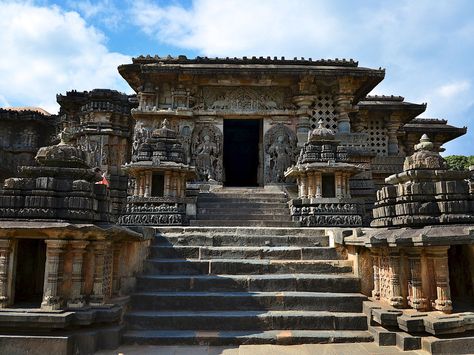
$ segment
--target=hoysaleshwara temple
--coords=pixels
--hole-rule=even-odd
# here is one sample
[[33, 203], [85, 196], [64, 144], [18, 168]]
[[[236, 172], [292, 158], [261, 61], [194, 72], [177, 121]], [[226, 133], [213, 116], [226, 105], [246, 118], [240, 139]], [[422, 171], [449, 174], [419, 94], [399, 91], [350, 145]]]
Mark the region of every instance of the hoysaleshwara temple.
[[204, 345], [344, 343], [374, 342], [381, 346], [396, 345], [401, 350], [423, 350], [434, 353], [472, 353], [474, 349], [474, 166], [467, 171], [450, 171], [441, 154], [444, 144], [466, 133], [466, 129], [449, 125], [446, 120], [422, 117], [427, 105], [408, 102], [401, 95], [374, 96], [369, 94], [384, 78], [386, 70], [361, 67], [357, 61], [271, 58], [228, 58], [139, 56], [117, 70], [134, 92], [133, 96], [107, 89], [58, 93], [59, 113], [52, 115], [38, 108], [0, 108], [0, 354], [91, 354], [101, 349], [116, 349], [120, 344]]

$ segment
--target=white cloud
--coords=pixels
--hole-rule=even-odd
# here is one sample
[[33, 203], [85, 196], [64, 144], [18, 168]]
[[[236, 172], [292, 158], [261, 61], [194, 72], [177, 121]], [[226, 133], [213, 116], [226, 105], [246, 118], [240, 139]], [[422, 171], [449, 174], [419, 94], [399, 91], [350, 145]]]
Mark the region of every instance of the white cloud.
[[71, 9], [77, 10], [85, 19], [97, 19], [107, 27], [114, 29], [118, 27], [121, 21], [123, 16], [121, 11], [117, 7], [112, 0], [103, 0], [97, 1], [83, 0], [81, 1], [69, 1], [67, 2]]
[[96, 88], [115, 88], [121, 90], [130, 90], [117, 71], [117, 66], [130, 61], [130, 57], [117, 53], [111, 52], [106, 48], [104, 35], [91, 26], [89, 26], [77, 12], [66, 12], [55, 6], [47, 7], [35, 6], [29, 3], [0, 2], [0, 12], [2, 16], [0, 23], [0, 46], [3, 50], [0, 59], [0, 95], [12, 105], [33, 106], [41, 106], [50, 112], [57, 112], [58, 106], [55, 101], [56, 94], [72, 89], [85, 90]]
[[9, 107], [10, 105], [9, 103], [3, 95], [0, 95], [0, 107]]
[[443, 85], [436, 90], [436, 93], [443, 97], [448, 99], [460, 94], [461, 93], [466, 91], [469, 90], [470, 86], [470, 82], [467, 80], [461, 80], [463, 81], [459, 81]]

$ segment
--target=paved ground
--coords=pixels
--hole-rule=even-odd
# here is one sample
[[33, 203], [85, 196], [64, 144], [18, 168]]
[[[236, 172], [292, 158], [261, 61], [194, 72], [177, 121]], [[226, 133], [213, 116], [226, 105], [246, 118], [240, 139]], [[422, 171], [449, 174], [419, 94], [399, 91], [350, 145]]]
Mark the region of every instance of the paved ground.
[[415, 355], [424, 355], [429, 354], [423, 351], [409, 351], [403, 352], [394, 346], [388, 346], [380, 347], [373, 343], [354, 343], [350, 344], [309, 344], [289, 346], [265, 345], [245, 345], [238, 347], [187, 346], [158, 346], [130, 345], [122, 346], [115, 350], [101, 351], [96, 353], [96, 355], [222, 355], [264, 355], [268, 354], [273, 355], [328, 355], [345, 354], [349, 355], [370, 354], [379, 355], [377, 354], [390, 355], [394, 354]]

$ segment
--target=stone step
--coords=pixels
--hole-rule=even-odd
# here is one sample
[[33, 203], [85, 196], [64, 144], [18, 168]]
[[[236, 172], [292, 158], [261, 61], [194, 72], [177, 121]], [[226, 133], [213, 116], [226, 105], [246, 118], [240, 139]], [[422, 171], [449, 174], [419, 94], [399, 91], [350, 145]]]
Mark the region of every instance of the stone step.
[[155, 330], [212, 330], [225, 331], [286, 329], [297, 330], [367, 330], [367, 317], [360, 313], [350, 313], [315, 311], [191, 311], [133, 311], [126, 314], [125, 319], [129, 329], [136, 330], [144, 329]]
[[162, 226], [158, 227], [153, 227], [157, 235], [179, 235], [184, 237], [198, 235], [220, 235], [243, 236], [265, 235], [270, 236], [322, 236], [326, 235], [326, 227], [289, 227], [291, 228], [283, 227], [264, 227], [258, 228], [242, 226], [238, 227], [220, 227], [206, 226], [202, 227], [182, 226]]
[[198, 195], [198, 201], [203, 201], [226, 200], [240, 200], [245, 201], [243, 200], [250, 201], [258, 200], [267, 201], [283, 201], [287, 202], [288, 198], [285, 194], [281, 193], [250, 193], [252, 192], [246, 193], [240, 193], [202, 193]]
[[347, 273], [352, 272], [352, 261], [348, 260], [279, 260], [251, 259], [247, 260], [243, 259], [222, 259], [206, 260], [190, 259], [186, 260], [180, 259], [149, 259], [145, 261], [144, 268], [145, 273], [152, 274], [184, 274], [188, 275], [205, 274], [249, 274], [302, 273]]
[[268, 214], [289, 215], [290, 211], [288, 207], [273, 208], [263, 207], [245, 207], [237, 206], [233, 208], [229, 207], [216, 207], [198, 208], [198, 215], [201, 214], [215, 215], [218, 214], [234, 214], [263, 215]]
[[153, 241], [153, 245], [184, 246], [266, 246], [283, 247], [287, 246], [300, 247], [313, 247], [318, 246], [327, 247], [329, 244], [329, 237], [319, 234], [313, 236], [303, 235], [266, 235], [226, 234], [210, 234], [201, 234], [187, 235], [175, 234], [157, 235]]
[[267, 227], [299, 227], [299, 223], [290, 221], [264, 221], [258, 220], [252, 219], [254, 220], [190, 220], [190, 226], [213, 226], [218, 227], [233, 226], [237, 227], [238, 226]]
[[368, 331], [338, 331], [284, 330], [260, 331], [192, 331], [176, 331], [140, 330], [130, 331], [125, 331], [123, 338], [124, 342], [128, 344], [172, 345], [180, 344], [183, 345], [214, 345], [212, 346], [227, 345], [256, 344], [275, 344], [284, 345], [318, 343], [340, 343], [363, 342], [370, 342], [374, 340]]
[[289, 213], [283, 214], [249, 214], [234, 213], [230, 214], [198, 214], [197, 217], [198, 220], [231, 221], [250, 221], [254, 220], [263, 221], [287, 221], [291, 222], [291, 217]]
[[229, 310], [233, 311], [242, 310], [297, 310], [339, 312], [362, 312], [362, 302], [368, 298], [360, 293], [335, 293], [313, 292], [138, 292], [131, 295], [131, 305], [133, 310], [178, 310], [182, 311], [189, 310]]
[[225, 291], [250, 291], [265, 292], [288, 291], [325, 292], [345, 292], [354, 293], [360, 291], [360, 280], [352, 274], [275, 274], [271, 275], [142, 275], [137, 278], [137, 291], [208, 291], [212, 292]]
[[176, 259], [180, 258], [189, 259], [247, 259], [298, 260], [340, 260], [344, 258], [333, 247], [289, 247], [285, 246], [281, 247], [271, 247], [227, 246], [220, 247], [206, 246], [181, 246], [159, 245], [154, 245], [150, 247], [150, 258], [171, 258]]
[[202, 208], [205, 209], [235, 209], [239, 208], [245, 209], [249, 208], [254, 209], [288, 209], [287, 203], [278, 202], [280, 203], [269, 202], [255, 203], [257, 202], [250, 203], [252, 202], [228, 202], [230, 201], [222, 202], [208, 202], [198, 201], [197, 204], [198, 209]]

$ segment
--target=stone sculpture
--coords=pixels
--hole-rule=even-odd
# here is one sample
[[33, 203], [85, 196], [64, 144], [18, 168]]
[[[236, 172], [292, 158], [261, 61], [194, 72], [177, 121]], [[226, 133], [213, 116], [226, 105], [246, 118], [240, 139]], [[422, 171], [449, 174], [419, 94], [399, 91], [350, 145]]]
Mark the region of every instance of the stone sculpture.
[[266, 183], [285, 183], [285, 178], [284, 173], [286, 169], [295, 163], [296, 154], [297, 148], [296, 144], [297, 140], [296, 135], [289, 128], [282, 124], [277, 124], [268, 131], [265, 136], [265, 152], [267, 156], [266, 169]]

